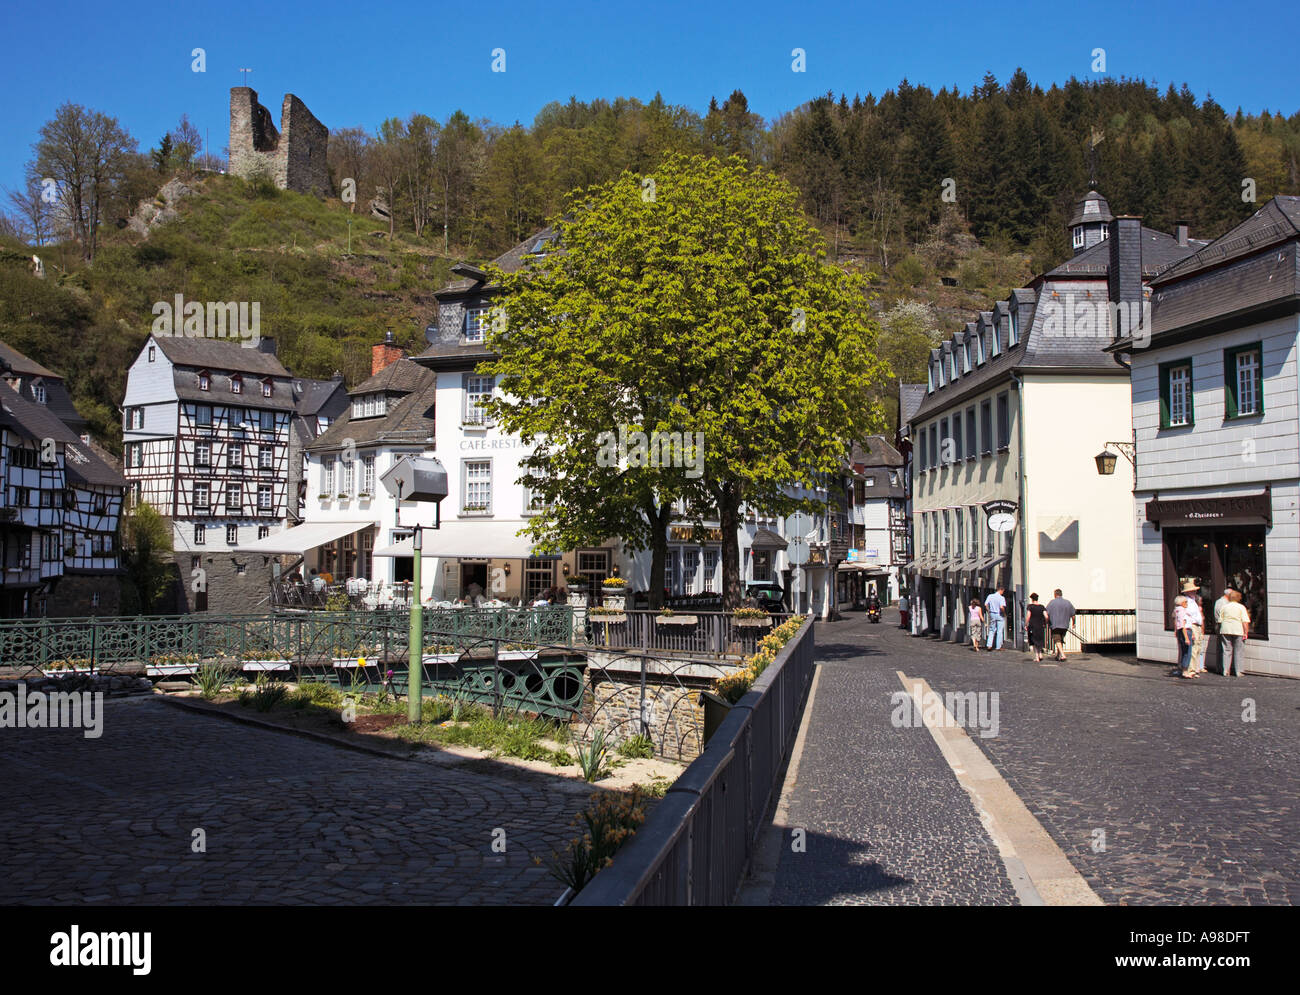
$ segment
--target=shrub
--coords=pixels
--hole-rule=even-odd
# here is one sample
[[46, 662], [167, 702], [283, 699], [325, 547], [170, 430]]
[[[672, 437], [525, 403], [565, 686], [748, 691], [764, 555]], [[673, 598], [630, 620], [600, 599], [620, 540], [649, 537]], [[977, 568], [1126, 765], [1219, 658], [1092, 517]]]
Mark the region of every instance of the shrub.
[[744, 661], [740, 669], [718, 680], [715, 689], [719, 695], [734, 705], [748, 691], [758, 677], [775, 659], [780, 650], [797, 632], [803, 621], [803, 616], [793, 616], [760, 640], [754, 653]]
[[578, 746], [577, 751], [577, 761], [582, 771], [584, 779], [589, 782], [594, 782], [605, 772], [607, 755], [606, 734], [604, 729], [598, 729], [594, 734], [590, 743]]
[[[615, 853], [645, 821], [645, 804], [639, 787], [634, 787], [630, 793], [621, 792], [593, 795], [590, 803], [575, 819], [575, 825], [586, 827], [582, 836], [574, 838], [563, 852], [555, 852], [547, 865], [552, 875], [563, 884], [576, 892], [581, 890], [599, 871], [610, 864]], [[541, 857], [535, 861], [541, 865]]]
[[203, 699], [212, 699], [222, 692], [235, 678], [237, 671], [233, 666], [220, 661], [210, 661], [199, 666], [196, 673], [196, 679]]
[[639, 734], [621, 742], [617, 748], [617, 752], [620, 756], [631, 759], [640, 758], [650, 759], [654, 757], [655, 753], [653, 741], [647, 736], [643, 734]]

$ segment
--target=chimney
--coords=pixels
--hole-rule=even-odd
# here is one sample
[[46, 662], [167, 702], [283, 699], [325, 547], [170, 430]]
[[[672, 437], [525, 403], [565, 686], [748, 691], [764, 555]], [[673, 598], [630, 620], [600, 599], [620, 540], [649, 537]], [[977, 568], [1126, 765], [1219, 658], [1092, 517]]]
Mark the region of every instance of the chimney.
[[372, 363], [371, 376], [375, 375], [396, 361], [405, 357], [405, 351], [395, 344], [391, 330], [385, 333], [385, 338], [383, 342], [372, 347]]
[[257, 344], [257, 351], [273, 356], [277, 356], [277, 348], [275, 338], [270, 336], [259, 336]]
[[1134, 334], [1141, 323], [1144, 298], [1142, 275], [1142, 226], [1140, 217], [1120, 216], [1109, 223], [1109, 237], [1108, 295], [1114, 317], [1112, 328], [1113, 337], [1120, 338]]
[[1184, 247], [1188, 246], [1189, 242], [1189, 226], [1187, 222], [1183, 221], [1178, 221], [1175, 227], [1175, 235], [1178, 245]]

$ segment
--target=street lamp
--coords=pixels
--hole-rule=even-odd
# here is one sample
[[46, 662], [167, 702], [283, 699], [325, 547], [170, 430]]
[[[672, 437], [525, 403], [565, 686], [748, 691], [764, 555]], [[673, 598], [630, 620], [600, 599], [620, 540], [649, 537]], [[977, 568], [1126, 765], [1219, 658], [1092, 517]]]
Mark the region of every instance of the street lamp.
[[1107, 449], [1095, 457], [1098, 474], [1107, 476], [1113, 475], [1116, 465], [1118, 456]]
[[1134, 488], [1136, 488], [1137, 478], [1136, 455], [1136, 445], [1135, 438], [1130, 442], [1109, 441], [1105, 442], [1103, 451], [1094, 457], [1098, 474], [1105, 476], [1113, 475], [1117, 464], [1117, 456], [1111, 449], [1115, 449], [1129, 461], [1133, 469]]

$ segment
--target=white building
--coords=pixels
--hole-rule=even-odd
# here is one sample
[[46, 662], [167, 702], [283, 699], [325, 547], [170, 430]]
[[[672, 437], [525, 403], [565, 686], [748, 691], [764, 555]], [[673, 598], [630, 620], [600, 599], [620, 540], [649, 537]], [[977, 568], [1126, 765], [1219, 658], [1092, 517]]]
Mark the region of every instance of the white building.
[[[1136, 509], [1136, 567], [1139, 656], [1174, 663], [1178, 654], [1172, 626], [1173, 599], [1189, 583], [1199, 587], [1206, 607], [1206, 633], [1215, 634], [1212, 606], [1227, 585], [1240, 590], [1252, 620], [1245, 667], [1248, 672], [1300, 677], [1300, 408], [1297, 361], [1300, 302], [1300, 197], [1278, 197], [1216, 241], [1166, 270], [1153, 281], [1152, 326], [1148, 344], [1142, 335], [1125, 339], [1113, 348], [1132, 362], [1132, 415], [1137, 451]], [[1206, 665], [1218, 666], [1218, 639], [1211, 638]]]

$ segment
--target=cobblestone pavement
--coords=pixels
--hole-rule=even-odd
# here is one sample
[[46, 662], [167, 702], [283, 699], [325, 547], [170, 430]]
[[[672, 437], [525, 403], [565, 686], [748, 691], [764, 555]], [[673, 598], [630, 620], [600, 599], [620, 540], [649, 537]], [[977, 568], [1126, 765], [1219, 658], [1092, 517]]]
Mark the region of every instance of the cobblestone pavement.
[[[178, 710], [150, 698], [107, 700], [101, 739], [84, 739], [80, 730], [0, 730], [0, 780], [7, 794], [0, 837], [0, 903], [209, 904], [550, 904], [563, 889], [532, 857], [548, 855], [574, 834], [569, 821], [590, 793], [588, 786], [482, 760], [461, 767], [388, 759]], [[493, 829], [505, 829], [506, 853], [493, 853]], [[206, 853], [191, 852], [195, 828], [206, 833]]]
[[[944, 905], [1015, 904], [1016, 897], [998, 852], [983, 827], [972, 804], [925, 727], [896, 729], [890, 723], [890, 695], [903, 689], [895, 674], [900, 662], [867, 636], [856, 615], [853, 622], [818, 625], [816, 635], [820, 674], [811, 712], [806, 715], [807, 733], [795, 787], [784, 821], [779, 861], [770, 895], [750, 894], [746, 900], [764, 899], [772, 904]], [[806, 831], [806, 852], [795, 852], [793, 829]]]
[[[773, 901], [931, 901], [1005, 901], [1005, 891], [987, 885], [971, 852], [989, 852], [958, 803], [956, 782], [935, 767], [936, 749], [925, 732], [890, 729], [883, 701], [898, 686], [894, 671], [927, 680], [936, 692], [996, 691], [999, 695], [999, 735], [988, 738], [972, 737], [1104, 902], [1118, 904], [1300, 904], [1300, 807], [1296, 759], [1300, 754], [1300, 682], [1261, 677], [1227, 679], [1211, 673], [1194, 682], [1170, 677], [1168, 666], [1096, 654], [1071, 656], [1066, 664], [1038, 663], [1017, 650], [981, 655], [951, 644], [911, 637], [898, 629], [895, 611], [879, 626], [849, 615], [850, 621], [817, 626], [818, 651], [823, 670], [790, 812], [790, 824], [817, 826], [842, 847], [866, 845], [865, 856], [878, 855], [884, 871], [905, 879], [896, 890], [872, 890], [872, 882], [841, 872], [835, 889], [801, 883], [814, 874], [797, 865], [798, 854], [783, 854]], [[931, 808], [917, 796], [930, 793], [942, 799]]]

